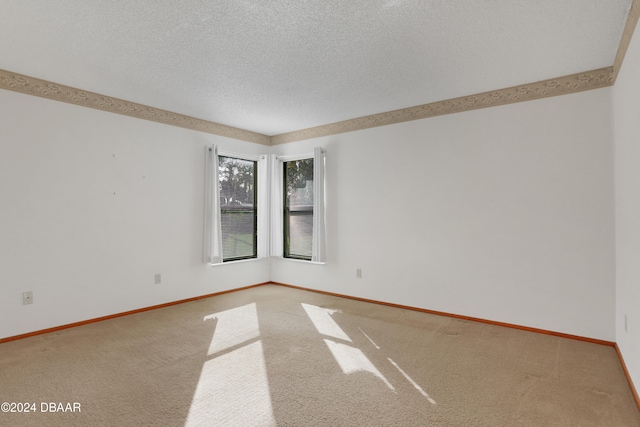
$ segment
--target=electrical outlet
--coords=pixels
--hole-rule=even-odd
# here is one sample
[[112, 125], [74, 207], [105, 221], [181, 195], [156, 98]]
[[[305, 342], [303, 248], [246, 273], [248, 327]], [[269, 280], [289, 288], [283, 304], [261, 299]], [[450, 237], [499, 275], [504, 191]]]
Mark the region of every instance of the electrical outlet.
[[32, 304], [33, 304], [33, 291], [25, 291], [27, 292], [23, 292], [23, 305]]
[[362, 278], [362, 270], [361, 268], [357, 268], [356, 271], [356, 277], [358, 278]]
[[160, 284], [161, 282], [161, 275], [159, 272], [157, 275], [156, 273], [154, 277], [155, 283], [156, 284]]

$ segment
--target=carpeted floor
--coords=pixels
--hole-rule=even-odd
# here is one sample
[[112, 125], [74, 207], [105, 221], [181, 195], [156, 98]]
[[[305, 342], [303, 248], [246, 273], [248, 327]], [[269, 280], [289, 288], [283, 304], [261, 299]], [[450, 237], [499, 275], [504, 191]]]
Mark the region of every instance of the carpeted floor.
[[277, 426], [640, 426], [640, 417], [614, 348], [568, 339], [350, 300], [273, 285], [250, 289], [11, 342], [0, 344], [0, 402], [16, 403], [9, 408], [22, 412], [0, 412], [0, 425], [5, 426]]

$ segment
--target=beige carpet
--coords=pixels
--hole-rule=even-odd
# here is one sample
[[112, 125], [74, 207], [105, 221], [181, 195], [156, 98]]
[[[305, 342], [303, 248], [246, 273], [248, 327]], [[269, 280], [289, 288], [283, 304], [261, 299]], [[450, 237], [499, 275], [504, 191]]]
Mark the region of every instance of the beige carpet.
[[269, 285], [12, 342], [0, 344], [0, 402], [16, 402], [12, 409], [36, 409], [29, 413], [0, 413], [1, 426], [181, 426], [185, 425], [224, 426], [640, 426], [640, 417], [614, 349], [610, 347], [350, 300], [273, 285]]

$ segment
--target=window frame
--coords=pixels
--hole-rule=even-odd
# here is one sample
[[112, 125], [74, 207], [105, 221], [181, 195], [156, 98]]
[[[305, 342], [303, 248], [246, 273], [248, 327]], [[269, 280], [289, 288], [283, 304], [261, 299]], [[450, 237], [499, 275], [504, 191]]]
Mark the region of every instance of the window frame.
[[[282, 158], [282, 206], [282, 257], [285, 259], [312, 262], [313, 254], [307, 256], [290, 253], [290, 235], [289, 231], [290, 225], [291, 208], [288, 204], [288, 191], [287, 168], [287, 163], [298, 162], [298, 161], [307, 160], [315, 161], [313, 155], [306, 155], [302, 156], [297, 156], [294, 158]], [[314, 209], [313, 203], [309, 207], [302, 208], [294, 210], [297, 212], [311, 212], [309, 213], [304, 213], [301, 215], [311, 215], [312, 221], [313, 223]], [[312, 164], [312, 175], [313, 173], [313, 162]], [[311, 236], [313, 239], [313, 230]]]
[[[252, 244], [253, 250], [251, 255], [242, 256], [226, 257], [223, 249], [222, 252], [222, 263], [245, 261], [258, 259], [258, 211], [260, 207], [258, 205], [258, 179], [259, 157], [229, 152], [219, 149], [218, 154], [219, 164], [221, 158], [229, 158], [231, 159], [252, 162], [254, 166], [253, 173], [253, 227]], [[222, 219], [224, 212], [222, 204], [219, 207], [221, 218]], [[217, 180], [217, 184], [221, 186], [220, 176], [218, 175]], [[224, 240], [224, 231], [223, 229], [221, 238]]]

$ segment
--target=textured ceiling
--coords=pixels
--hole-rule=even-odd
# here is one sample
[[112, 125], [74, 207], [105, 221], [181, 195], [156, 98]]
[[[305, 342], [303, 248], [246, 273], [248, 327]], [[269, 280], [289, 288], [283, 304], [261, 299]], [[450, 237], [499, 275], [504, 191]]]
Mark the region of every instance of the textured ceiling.
[[632, 0], [269, 0], [129, 0], [55, 0], [1, 0], [0, 5], [0, 68], [42, 79], [266, 135], [276, 135], [355, 118], [612, 66], [617, 52]]

